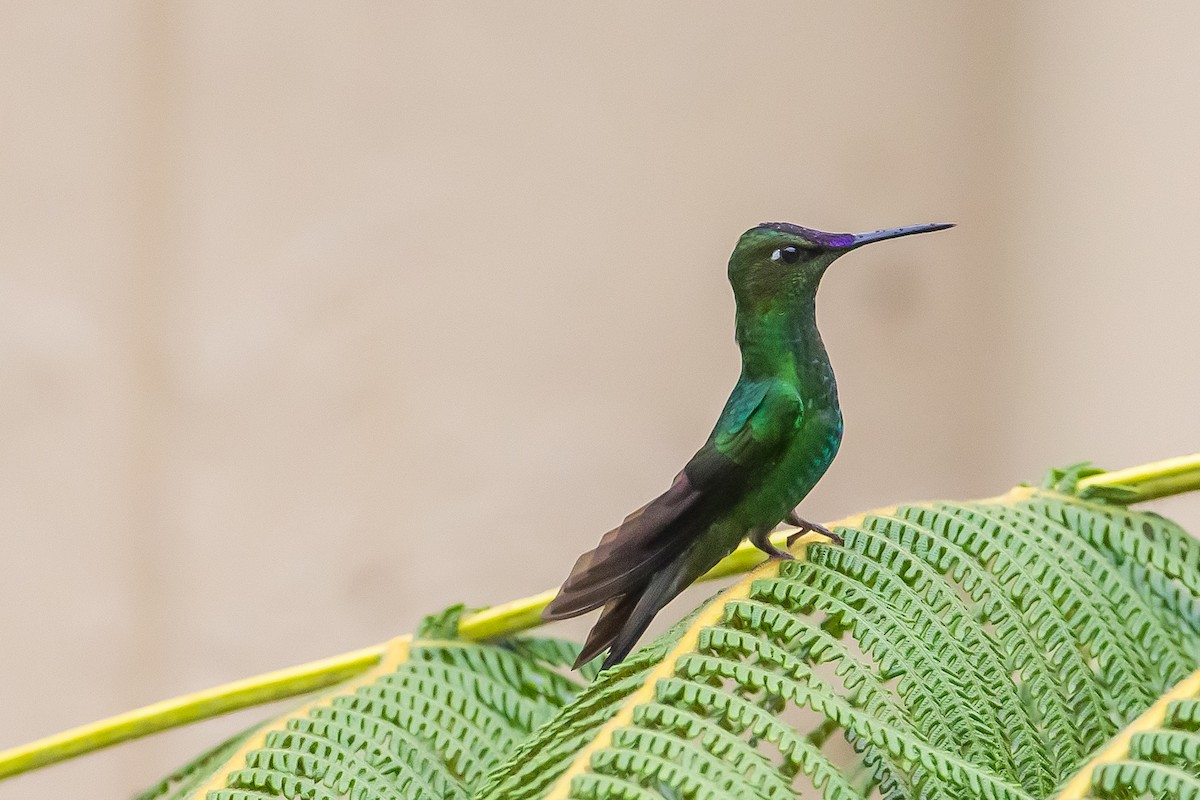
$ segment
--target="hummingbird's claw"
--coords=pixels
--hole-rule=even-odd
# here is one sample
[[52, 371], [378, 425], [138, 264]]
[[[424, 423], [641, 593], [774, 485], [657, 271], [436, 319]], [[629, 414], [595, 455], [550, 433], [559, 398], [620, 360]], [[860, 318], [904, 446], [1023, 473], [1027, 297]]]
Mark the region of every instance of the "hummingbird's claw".
[[769, 539], [770, 533], [770, 529], [759, 528], [752, 531], [748, 537], [751, 543], [756, 547], [764, 552], [769, 556], [786, 560], [791, 560], [795, 558], [791, 553], [776, 547]]
[[799, 516], [798, 511], [794, 510], [787, 515], [787, 521], [800, 529], [797, 532], [789, 536], [787, 543], [789, 547], [803, 534], [810, 531], [819, 533], [829, 538], [838, 546], [843, 546], [844, 542], [841, 536], [835, 533], [819, 523], [810, 522]]

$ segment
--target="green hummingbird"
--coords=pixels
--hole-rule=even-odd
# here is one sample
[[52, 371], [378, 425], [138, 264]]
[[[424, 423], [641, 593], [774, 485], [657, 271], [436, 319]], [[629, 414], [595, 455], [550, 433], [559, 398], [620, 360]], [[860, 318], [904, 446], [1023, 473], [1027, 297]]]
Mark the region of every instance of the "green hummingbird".
[[665, 493], [628, 516], [621, 525], [604, 535], [596, 548], [580, 556], [556, 597], [543, 611], [543, 620], [570, 618], [604, 607], [575, 662], [576, 668], [608, 648], [604, 669], [624, 660], [660, 608], [734, 550], [744, 537], [772, 557], [792, 558], [769, 541], [769, 533], [786, 518], [804, 530], [819, 531], [840, 544], [840, 539], [821, 526], [804, 520], [794, 510], [826, 471], [839, 449], [843, 428], [834, 374], [816, 324], [815, 297], [820, 279], [831, 262], [864, 244], [953, 227], [939, 223], [887, 229], [861, 234], [828, 233], [788, 223], [763, 223], [742, 234], [729, 260], [728, 275], [736, 299], [736, 339], [743, 357], [740, 376], [705, 444], [681, 470]]

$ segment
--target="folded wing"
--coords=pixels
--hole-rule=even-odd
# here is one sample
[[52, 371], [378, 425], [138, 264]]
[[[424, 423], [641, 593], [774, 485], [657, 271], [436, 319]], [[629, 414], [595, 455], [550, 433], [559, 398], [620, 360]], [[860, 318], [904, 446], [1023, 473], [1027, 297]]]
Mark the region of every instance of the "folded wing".
[[676, 477], [668, 491], [628, 516], [621, 525], [605, 534], [596, 548], [580, 556], [556, 598], [544, 610], [543, 619], [552, 620], [577, 616], [604, 606], [604, 611], [593, 628], [577, 663], [583, 663], [611, 644], [605, 667], [624, 658], [657, 611], [711, 565], [687, 562], [688, 545], [706, 532], [721, 516], [738, 504], [755, 485], [754, 477], [776, 461], [800, 422], [801, 402], [792, 387], [773, 381], [744, 387], [732, 397], [715, 432]]

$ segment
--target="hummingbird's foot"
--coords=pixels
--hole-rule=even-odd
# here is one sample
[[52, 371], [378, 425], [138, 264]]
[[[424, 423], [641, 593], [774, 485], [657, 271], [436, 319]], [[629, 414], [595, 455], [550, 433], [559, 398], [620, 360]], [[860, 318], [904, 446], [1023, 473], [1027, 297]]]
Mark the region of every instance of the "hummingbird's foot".
[[748, 536], [749, 541], [756, 547], [766, 553], [768, 556], [788, 560], [795, 559], [792, 554], [775, 546], [770, 540], [770, 529], [760, 528], [755, 528]]
[[810, 522], [800, 517], [797, 511], [794, 510], [787, 515], [787, 521], [800, 529], [797, 532], [789, 536], [787, 543], [789, 547], [803, 534], [810, 531], [819, 533], [830, 538], [833, 542], [839, 546], [844, 546], [844, 541], [840, 536], [819, 523]]

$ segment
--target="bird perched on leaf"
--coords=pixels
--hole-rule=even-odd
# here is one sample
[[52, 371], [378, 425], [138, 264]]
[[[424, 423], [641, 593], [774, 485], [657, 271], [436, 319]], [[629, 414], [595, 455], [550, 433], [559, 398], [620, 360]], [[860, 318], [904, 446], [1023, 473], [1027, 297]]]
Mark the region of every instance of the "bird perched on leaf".
[[742, 372], [708, 440], [683, 468], [665, 493], [628, 516], [621, 525], [603, 536], [598, 546], [580, 557], [556, 597], [542, 613], [545, 620], [569, 618], [603, 607], [574, 666], [578, 667], [608, 647], [605, 669], [623, 660], [660, 609], [746, 539], [773, 557], [792, 558], [769, 541], [769, 533], [784, 519], [839, 540], [823, 527], [801, 519], [794, 510], [826, 471], [840, 447], [842, 421], [833, 372], [816, 324], [815, 293], [826, 268], [837, 258], [868, 243], [952, 227], [948, 224], [929, 224], [857, 234], [826, 233], [787, 223], [764, 223], [743, 234], [729, 259], [728, 274], [736, 300], [736, 337], [742, 356]]

